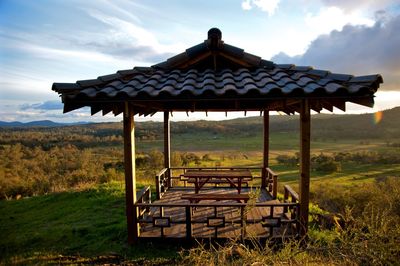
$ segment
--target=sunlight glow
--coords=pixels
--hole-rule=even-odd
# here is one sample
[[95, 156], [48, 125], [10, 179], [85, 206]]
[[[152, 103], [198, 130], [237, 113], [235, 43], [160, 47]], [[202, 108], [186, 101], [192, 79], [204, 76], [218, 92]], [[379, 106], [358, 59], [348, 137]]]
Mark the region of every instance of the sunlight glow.
[[383, 116], [383, 112], [381, 111], [377, 111], [379, 112], [374, 113], [374, 123], [376, 124], [380, 124], [378, 123], [382, 120]]

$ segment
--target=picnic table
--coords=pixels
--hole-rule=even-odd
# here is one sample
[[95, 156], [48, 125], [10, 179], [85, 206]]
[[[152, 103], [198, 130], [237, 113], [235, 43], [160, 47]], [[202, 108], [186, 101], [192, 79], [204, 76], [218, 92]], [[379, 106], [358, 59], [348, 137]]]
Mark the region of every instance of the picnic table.
[[184, 173], [184, 177], [187, 178], [189, 183], [194, 183], [195, 187], [195, 193], [197, 194], [204, 185], [209, 182], [212, 183], [215, 181], [220, 182], [221, 180], [225, 180], [233, 187], [237, 188], [239, 194], [240, 194], [243, 181], [246, 180], [252, 180], [252, 175], [250, 171], [245, 169], [235, 170], [209, 170], [204, 169], [202, 170], [188, 170]]

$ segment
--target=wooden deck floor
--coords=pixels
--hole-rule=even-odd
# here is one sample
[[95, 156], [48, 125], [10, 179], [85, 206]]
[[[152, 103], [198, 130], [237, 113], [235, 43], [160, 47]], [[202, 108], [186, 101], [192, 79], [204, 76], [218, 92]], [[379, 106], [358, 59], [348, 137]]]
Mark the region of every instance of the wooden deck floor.
[[[241, 208], [236, 206], [222, 206], [220, 207], [197, 207], [192, 209], [192, 237], [197, 239], [206, 238], [240, 238], [242, 230], [241, 219]], [[179, 207], [162, 207], [150, 207], [150, 213], [144, 216], [140, 223], [140, 237], [146, 238], [151, 237], [186, 238], [186, 208], [181, 206]], [[246, 208], [245, 215], [246, 219], [245, 232], [245, 237], [254, 237], [259, 238], [288, 236], [292, 233], [289, 224], [282, 223], [280, 227], [274, 227], [271, 236], [271, 231], [269, 227], [263, 227], [263, 218], [270, 216], [270, 207], [261, 207], [251, 206]], [[171, 203], [188, 205], [190, 201], [181, 199], [182, 194], [194, 193], [193, 188], [185, 188], [181, 187], [169, 189], [160, 200], [153, 202], [153, 204], [166, 204]], [[266, 190], [261, 190], [258, 195], [257, 202], [270, 204], [279, 203], [279, 200], [273, 200], [270, 194]], [[203, 188], [201, 193], [237, 193], [237, 189], [225, 188]], [[167, 226], [163, 228], [155, 227], [153, 223], [153, 217], [160, 217], [160, 211], [163, 211], [162, 217], [168, 217], [169, 221]], [[273, 219], [276, 218], [281, 219], [283, 215], [283, 207], [274, 207]], [[221, 224], [221, 219], [225, 219], [221, 227], [214, 227], [210, 226], [212, 221], [216, 222]], [[226, 200], [218, 203], [234, 204], [238, 202]], [[242, 193], [249, 193], [252, 188], [243, 188]], [[215, 201], [205, 200], [200, 203], [215, 203]], [[214, 221], [212, 217], [217, 217]], [[211, 219], [208, 224], [207, 219]]]

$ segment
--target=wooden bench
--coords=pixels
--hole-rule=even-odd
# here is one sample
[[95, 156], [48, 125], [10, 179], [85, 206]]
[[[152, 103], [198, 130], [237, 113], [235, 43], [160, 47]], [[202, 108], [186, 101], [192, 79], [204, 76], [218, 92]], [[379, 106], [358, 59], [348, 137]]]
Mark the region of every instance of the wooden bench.
[[201, 201], [202, 200], [214, 200], [218, 201], [225, 200], [234, 200], [239, 202], [244, 201], [246, 204], [249, 199], [249, 195], [247, 194], [235, 194], [229, 193], [231, 194], [225, 194], [205, 193], [203, 194], [183, 194], [180, 199], [189, 200], [191, 204], [192, 203], [197, 203]]

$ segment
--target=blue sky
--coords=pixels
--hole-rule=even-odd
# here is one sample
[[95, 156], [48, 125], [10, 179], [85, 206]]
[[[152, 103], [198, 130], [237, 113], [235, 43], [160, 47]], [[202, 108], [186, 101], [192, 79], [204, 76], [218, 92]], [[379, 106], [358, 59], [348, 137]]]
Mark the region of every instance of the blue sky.
[[[225, 42], [277, 63], [292, 63], [300, 65], [310, 65], [335, 72], [359, 75], [378, 73], [383, 75], [385, 82], [377, 94], [376, 107], [371, 109], [348, 104], [348, 110], [352, 112], [369, 112], [400, 105], [400, 2], [387, 0], [378, 1], [366, 0], [347, 1], [343, 0], [213, 0], [209, 1], [167, 0], [130, 1], [126, 0], [67, 1], [53, 0], [0, 0], [0, 120], [11, 121], [28, 121], [46, 119], [57, 121], [119, 121], [121, 117], [95, 115], [91, 117], [88, 109], [82, 109], [63, 115], [59, 98], [51, 89], [52, 82], [74, 82], [81, 79], [88, 79], [137, 66], [150, 66], [203, 41], [210, 27], [220, 27]], [[192, 115], [191, 119], [206, 118], [204, 114]], [[208, 116], [217, 120], [222, 116]], [[180, 115], [174, 115], [174, 119], [180, 119]], [[231, 118], [237, 115], [227, 115]]]

